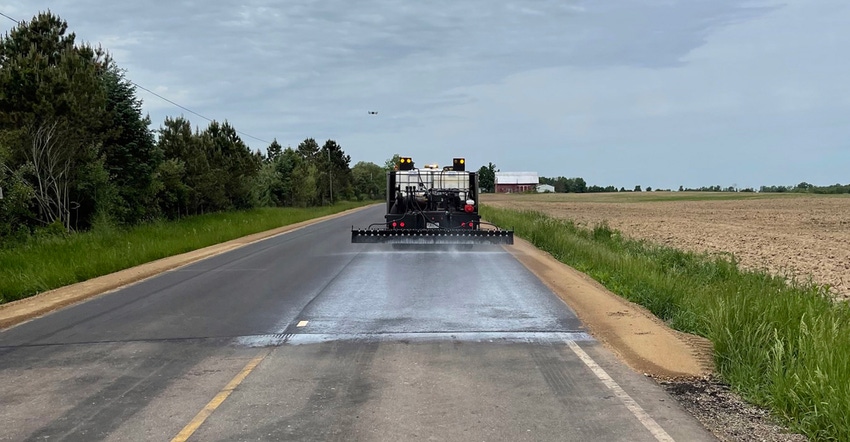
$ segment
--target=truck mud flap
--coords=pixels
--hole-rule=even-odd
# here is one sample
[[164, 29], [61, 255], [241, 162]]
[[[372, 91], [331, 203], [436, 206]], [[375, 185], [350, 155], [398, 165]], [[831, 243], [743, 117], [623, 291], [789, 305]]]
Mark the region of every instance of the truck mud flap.
[[514, 241], [513, 231], [507, 230], [473, 230], [451, 229], [402, 229], [394, 230], [372, 229], [352, 229], [351, 243], [412, 244], [499, 244], [512, 245]]

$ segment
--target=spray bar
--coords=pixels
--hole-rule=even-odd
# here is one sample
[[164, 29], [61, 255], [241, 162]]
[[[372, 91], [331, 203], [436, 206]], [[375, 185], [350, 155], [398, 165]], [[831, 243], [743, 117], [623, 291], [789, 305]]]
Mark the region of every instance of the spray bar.
[[416, 244], [501, 244], [510, 245], [514, 243], [513, 231], [507, 230], [474, 230], [452, 229], [399, 229], [395, 230], [381, 229], [352, 229], [351, 243]]

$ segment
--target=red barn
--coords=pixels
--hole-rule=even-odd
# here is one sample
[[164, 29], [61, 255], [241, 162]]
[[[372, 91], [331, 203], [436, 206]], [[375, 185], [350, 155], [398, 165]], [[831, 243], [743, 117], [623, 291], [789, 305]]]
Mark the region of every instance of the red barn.
[[495, 189], [496, 193], [518, 193], [532, 191], [536, 191], [539, 182], [539, 178], [537, 172], [495, 172]]

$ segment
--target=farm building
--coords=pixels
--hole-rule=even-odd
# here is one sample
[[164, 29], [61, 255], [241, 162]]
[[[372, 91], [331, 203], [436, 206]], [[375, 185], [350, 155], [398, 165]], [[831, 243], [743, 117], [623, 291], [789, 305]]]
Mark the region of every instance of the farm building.
[[538, 173], [534, 172], [495, 172], [495, 189], [496, 193], [517, 193], [531, 191], [536, 191], [539, 183]]
[[547, 184], [538, 184], [536, 189], [537, 193], [554, 193], [555, 191], [555, 187], [551, 185]]

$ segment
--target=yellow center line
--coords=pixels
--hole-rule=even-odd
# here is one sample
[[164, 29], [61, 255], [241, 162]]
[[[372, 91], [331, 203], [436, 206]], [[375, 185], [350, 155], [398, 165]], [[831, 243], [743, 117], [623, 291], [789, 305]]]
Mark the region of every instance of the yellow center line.
[[186, 442], [205, 421], [228, 397], [241, 383], [263, 360], [271, 351], [271, 347], [262, 351], [249, 362], [220, 392], [211, 400], [207, 404], [170, 442]]

